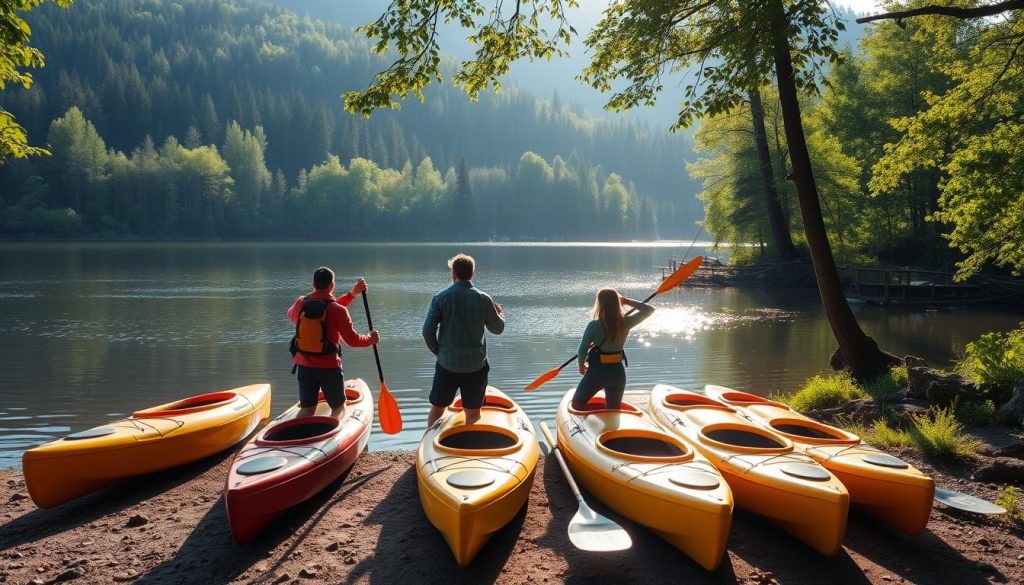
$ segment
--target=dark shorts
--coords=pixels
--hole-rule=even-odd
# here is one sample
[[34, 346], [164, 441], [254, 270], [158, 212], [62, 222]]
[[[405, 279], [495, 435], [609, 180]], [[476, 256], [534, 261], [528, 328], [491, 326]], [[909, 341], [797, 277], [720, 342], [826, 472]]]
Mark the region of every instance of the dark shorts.
[[432, 405], [439, 407], [447, 407], [453, 403], [457, 390], [461, 395], [464, 408], [477, 409], [482, 407], [488, 382], [489, 365], [485, 363], [484, 367], [477, 371], [468, 373], [456, 373], [443, 368], [440, 364], [436, 364], [432, 387], [429, 400]]
[[571, 402], [585, 404], [601, 390], [605, 390], [606, 405], [608, 409], [620, 409], [626, 383], [626, 374], [623, 362], [611, 364], [602, 364], [597, 354], [593, 353], [587, 359], [588, 369], [579, 383]]
[[320, 389], [322, 390], [327, 403], [333, 408], [338, 408], [345, 403], [344, 381], [343, 370], [339, 368], [316, 368], [304, 366], [297, 366], [297, 378], [299, 387], [300, 403], [301, 407], [313, 407], [317, 406]]

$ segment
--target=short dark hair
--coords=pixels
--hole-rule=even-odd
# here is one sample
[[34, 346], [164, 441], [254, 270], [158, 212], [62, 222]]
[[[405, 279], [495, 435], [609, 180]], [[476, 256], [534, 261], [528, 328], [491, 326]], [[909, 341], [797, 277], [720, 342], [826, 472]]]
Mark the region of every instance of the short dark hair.
[[472, 257], [462, 253], [460, 253], [448, 260], [448, 266], [459, 280], [469, 280], [473, 277], [475, 270], [475, 262]]
[[328, 288], [334, 281], [334, 272], [330, 269], [326, 267], [320, 267], [314, 272], [313, 281], [314, 288], [318, 290], [323, 290]]

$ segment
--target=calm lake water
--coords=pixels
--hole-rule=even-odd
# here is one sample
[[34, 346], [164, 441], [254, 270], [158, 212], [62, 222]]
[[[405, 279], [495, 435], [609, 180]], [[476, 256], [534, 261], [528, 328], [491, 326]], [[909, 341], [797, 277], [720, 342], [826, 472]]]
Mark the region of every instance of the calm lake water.
[[[406, 431], [394, 437], [374, 431], [370, 448], [413, 448], [422, 432], [434, 363], [419, 334], [430, 296], [450, 283], [445, 260], [460, 250], [474, 255], [479, 265], [475, 283], [504, 307], [507, 327], [503, 336], [490, 338], [491, 383], [511, 394], [536, 421], [553, 418], [555, 404], [579, 378], [572, 367], [537, 392], [520, 392], [527, 383], [574, 352], [598, 287], [609, 284], [638, 299], [656, 289], [666, 257], [683, 255], [688, 244], [348, 244], [0, 243], [0, 467], [18, 466], [23, 449], [123, 416], [133, 410], [204, 392], [266, 381], [272, 384], [275, 416], [298, 399], [287, 347], [293, 331], [284, 312], [296, 297], [305, 292], [317, 265], [333, 266], [342, 289], [361, 276], [367, 278], [375, 324], [382, 333], [381, 356], [388, 385], [402, 408]], [[629, 340], [629, 390], [643, 390], [660, 381], [690, 388], [713, 382], [762, 394], [791, 390], [824, 367], [835, 345], [815, 292], [687, 288], [668, 293], [655, 300], [658, 310]], [[859, 306], [861, 325], [891, 352], [924, 356], [938, 364], [948, 362], [963, 345], [985, 331], [1013, 329], [1024, 315], [992, 311], [909, 312]], [[346, 376], [365, 378], [372, 389], [378, 387], [372, 351], [348, 348], [344, 353]], [[365, 331], [365, 316], [358, 301], [351, 309], [358, 328]]]

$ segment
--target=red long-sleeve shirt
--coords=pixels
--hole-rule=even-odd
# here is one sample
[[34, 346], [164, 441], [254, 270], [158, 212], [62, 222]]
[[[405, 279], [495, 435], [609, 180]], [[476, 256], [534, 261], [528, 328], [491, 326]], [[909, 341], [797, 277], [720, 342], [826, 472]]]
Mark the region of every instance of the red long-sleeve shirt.
[[[349, 292], [337, 299], [331, 294], [323, 291], [312, 291], [307, 298], [330, 301], [337, 301], [328, 303], [327, 310], [327, 335], [330, 342], [339, 347], [342, 339], [351, 347], [368, 347], [372, 345], [369, 335], [360, 335], [355, 331], [351, 317], [347, 308], [354, 298]], [[341, 360], [339, 355], [307, 355], [297, 351], [294, 357], [294, 364], [307, 367], [322, 368], [341, 367]], [[302, 303], [307, 297], [303, 296], [297, 299], [287, 312], [287, 316], [293, 324], [297, 322]]]

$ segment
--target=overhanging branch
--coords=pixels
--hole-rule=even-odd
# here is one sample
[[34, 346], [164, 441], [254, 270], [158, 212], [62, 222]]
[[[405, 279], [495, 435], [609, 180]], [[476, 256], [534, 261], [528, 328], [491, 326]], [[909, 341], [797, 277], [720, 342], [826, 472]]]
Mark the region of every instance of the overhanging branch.
[[928, 15], [941, 15], [965, 20], [993, 16], [1007, 11], [1024, 9], [1024, 0], [1007, 0], [995, 4], [964, 8], [948, 6], [927, 6], [904, 11], [893, 12], [863, 17], [856, 19], [856, 23], [866, 23], [883, 20], [897, 20], [897, 24], [903, 19], [912, 17]]

